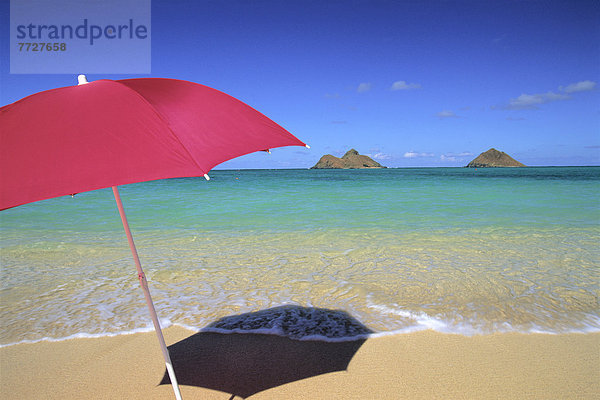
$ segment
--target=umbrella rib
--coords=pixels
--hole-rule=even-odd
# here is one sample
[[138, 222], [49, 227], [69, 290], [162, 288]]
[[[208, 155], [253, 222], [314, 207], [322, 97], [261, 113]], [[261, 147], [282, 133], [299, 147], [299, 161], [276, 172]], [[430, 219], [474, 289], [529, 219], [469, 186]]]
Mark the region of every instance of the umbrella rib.
[[132, 92], [141, 99], [164, 124], [172, 135], [177, 141], [185, 151], [186, 153], [196, 166], [200, 170], [202, 174], [206, 176], [207, 172], [199, 165], [195, 158], [190, 152], [186, 146], [181, 140], [178, 135], [174, 132], [167, 120], [164, 118], [162, 114], [158, 112], [154, 106], [140, 93], [134, 89], [123, 83], [118, 81], [110, 81], [116, 83]]

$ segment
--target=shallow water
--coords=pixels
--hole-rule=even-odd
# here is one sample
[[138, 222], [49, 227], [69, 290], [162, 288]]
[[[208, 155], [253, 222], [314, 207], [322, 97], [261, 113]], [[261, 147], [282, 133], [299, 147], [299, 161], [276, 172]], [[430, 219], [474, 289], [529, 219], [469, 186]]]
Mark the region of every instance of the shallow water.
[[[210, 182], [200, 178], [173, 179], [124, 186], [120, 190], [156, 306], [164, 325], [177, 324], [198, 330], [225, 316], [261, 310], [288, 304], [346, 311], [376, 333], [427, 329], [464, 334], [489, 333], [504, 331], [561, 333], [600, 331], [600, 167], [547, 168], [493, 169], [436, 168], [369, 170], [266, 170], [212, 171]], [[0, 344], [90, 335], [102, 336], [149, 329], [151, 325], [111, 191], [107, 189], [20, 206], [0, 213], [1, 250], [0, 293]]]

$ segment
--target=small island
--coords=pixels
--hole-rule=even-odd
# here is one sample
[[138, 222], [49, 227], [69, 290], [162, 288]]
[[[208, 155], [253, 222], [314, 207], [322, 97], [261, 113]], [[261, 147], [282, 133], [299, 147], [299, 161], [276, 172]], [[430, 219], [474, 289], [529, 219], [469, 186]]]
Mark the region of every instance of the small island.
[[322, 156], [321, 159], [310, 169], [354, 169], [377, 168], [386, 168], [386, 167], [373, 160], [369, 157], [364, 155], [360, 155], [354, 148], [345, 153], [345, 155], [339, 158], [329, 154]]
[[466, 167], [471, 168], [501, 167], [525, 167], [525, 165], [515, 160], [507, 154], [492, 148], [487, 151], [482, 153], [469, 163]]

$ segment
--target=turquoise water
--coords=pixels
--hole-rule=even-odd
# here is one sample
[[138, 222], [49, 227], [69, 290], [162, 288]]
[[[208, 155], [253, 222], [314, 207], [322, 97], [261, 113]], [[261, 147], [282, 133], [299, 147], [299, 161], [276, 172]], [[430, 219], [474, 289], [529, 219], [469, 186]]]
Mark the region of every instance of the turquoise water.
[[[439, 168], [367, 170], [264, 170], [212, 171], [210, 182], [200, 178], [173, 179], [129, 185], [119, 188], [162, 323], [201, 329], [222, 317], [289, 304], [344, 310], [375, 332], [407, 332], [422, 329], [468, 334], [514, 331], [558, 333], [600, 331], [600, 167], [492, 169]], [[0, 212], [1, 251], [0, 344], [81, 336], [118, 334], [149, 329], [150, 324], [135, 270], [110, 188], [26, 205]]]

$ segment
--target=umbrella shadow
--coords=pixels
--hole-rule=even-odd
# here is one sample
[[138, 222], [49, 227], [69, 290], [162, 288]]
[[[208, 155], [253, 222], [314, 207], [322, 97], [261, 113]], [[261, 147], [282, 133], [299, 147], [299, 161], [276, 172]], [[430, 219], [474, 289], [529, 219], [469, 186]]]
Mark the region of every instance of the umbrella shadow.
[[[261, 391], [295, 381], [327, 373], [346, 370], [353, 357], [365, 341], [370, 330], [345, 312], [295, 306], [283, 306], [257, 312], [224, 318], [212, 324], [206, 329], [168, 347], [179, 384], [208, 388], [232, 394], [231, 400], [236, 396], [246, 398]], [[166, 372], [160, 384], [171, 384]], [[266, 334], [265, 329], [279, 334]]]

